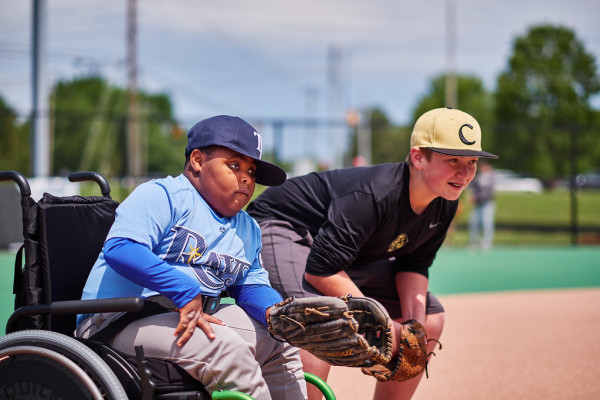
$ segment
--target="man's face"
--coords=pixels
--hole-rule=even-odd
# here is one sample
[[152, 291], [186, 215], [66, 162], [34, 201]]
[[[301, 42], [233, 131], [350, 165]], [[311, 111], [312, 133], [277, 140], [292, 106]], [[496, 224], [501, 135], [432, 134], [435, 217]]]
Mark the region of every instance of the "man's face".
[[462, 192], [473, 179], [476, 173], [478, 157], [461, 157], [445, 155], [433, 152], [431, 162], [423, 162], [423, 175], [424, 181], [428, 187], [436, 196], [440, 196], [448, 200], [457, 200]]
[[192, 166], [198, 173], [191, 180], [193, 185], [212, 208], [221, 215], [228, 217], [234, 216], [250, 201], [255, 189], [255, 178], [256, 164], [255, 160], [227, 148], [217, 148], [212, 154], [207, 155], [198, 150], [192, 151], [191, 160]]

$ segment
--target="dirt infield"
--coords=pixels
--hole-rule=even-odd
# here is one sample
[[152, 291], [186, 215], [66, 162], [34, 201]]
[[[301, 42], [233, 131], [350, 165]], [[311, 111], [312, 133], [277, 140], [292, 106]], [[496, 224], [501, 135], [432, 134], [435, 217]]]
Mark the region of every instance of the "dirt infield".
[[[447, 311], [445, 331], [441, 339], [443, 348], [429, 365], [429, 380], [423, 379], [413, 399], [457, 400], [546, 399], [597, 399], [600, 395], [600, 345], [597, 338], [600, 331], [600, 288], [585, 289], [525, 291], [439, 296]], [[371, 399], [374, 381], [356, 369], [334, 367], [329, 382], [338, 400]]]

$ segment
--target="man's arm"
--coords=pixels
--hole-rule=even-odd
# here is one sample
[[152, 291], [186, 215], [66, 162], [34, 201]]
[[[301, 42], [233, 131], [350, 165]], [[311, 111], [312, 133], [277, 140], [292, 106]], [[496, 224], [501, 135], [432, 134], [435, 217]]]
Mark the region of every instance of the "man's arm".
[[401, 322], [410, 319], [414, 319], [424, 324], [426, 316], [426, 300], [428, 288], [428, 279], [423, 275], [413, 272], [398, 272], [395, 276], [396, 287], [400, 301], [402, 312]]
[[402, 323], [410, 319], [414, 319], [424, 325], [426, 317], [426, 299], [428, 288], [428, 278], [421, 274], [413, 272], [398, 272], [395, 276], [396, 289], [398, 294], [402, 311], [402, 316], [392, 321], [393, 327], [393, 348], [392, 352], [393, 356], [398, 356], [399, 348], [398, 338], [402, 337]]
[[333, 275], [325, 276], [314, 275], [307, 272], [305, 274], [305, 278], [307, 282], [324, 295], [337, 297], [350, 294], [357, 297], [365, 297], [360, 290], [347, 274], [346, 272], [342, 270]]

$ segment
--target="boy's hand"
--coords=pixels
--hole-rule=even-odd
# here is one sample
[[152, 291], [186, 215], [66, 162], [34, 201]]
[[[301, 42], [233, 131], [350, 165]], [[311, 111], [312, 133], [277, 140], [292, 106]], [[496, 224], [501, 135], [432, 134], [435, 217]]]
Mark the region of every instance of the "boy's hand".
[[182, 347], [191, 337], [195, 331], [196, 327], [200, 327], [206, 334], [209, 339], [214, 339], [215, 335], [211, 326], [210, 323], [215, 323], [221, 325], [226, 325], [221, 320], [211, 315], [204, 313], [201, 295], [197, 295], [194, 299], [189, 302], [183, 307], [178, 310], [180, 314], [180, 321], [174, 333], [175, 337], [181, 335], [177, 341], [177, 346]]

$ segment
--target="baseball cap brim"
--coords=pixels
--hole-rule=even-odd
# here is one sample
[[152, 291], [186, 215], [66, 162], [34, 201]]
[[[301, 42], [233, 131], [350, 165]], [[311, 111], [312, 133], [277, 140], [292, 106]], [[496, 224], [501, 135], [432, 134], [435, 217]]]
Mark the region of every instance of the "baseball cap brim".
[[282, 184], [287, 180], [287, 175], [285, 171], [281, 168], [276, 165], [270, 163], [262, 160], [255, 159], [257, 163], [256, 176], [256, 183], [266, 186], [277, 186]]
[[483, 151], [470, 150], [456, 149], [448, 149], [428, 147], [426, 148], [434, 152], [446, 155], [458, 156], [463, 157], [477, 157], [497, 159], [499, 156]]

